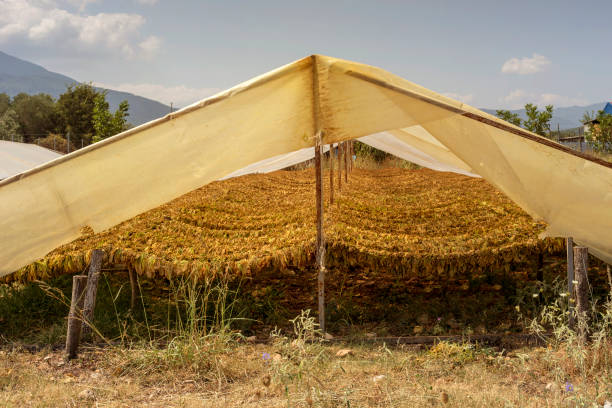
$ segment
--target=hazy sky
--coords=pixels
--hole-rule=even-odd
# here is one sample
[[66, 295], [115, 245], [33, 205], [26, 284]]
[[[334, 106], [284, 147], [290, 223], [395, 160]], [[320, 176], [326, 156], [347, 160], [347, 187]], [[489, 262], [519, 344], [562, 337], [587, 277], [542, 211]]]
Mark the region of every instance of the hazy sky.
[[82, 81], [90, 81], [182, 106], [309, 54], [319, 53], [379, 66], [421, 85], [478, 107], [518, 107], [527, 102], [559, 106], [582, 105], [612, 99], [612, 5], [611, 1], [346, 1], [263, 1], [129, 0], [115, 1], [93, 0], [0, 0], [0, 50]]

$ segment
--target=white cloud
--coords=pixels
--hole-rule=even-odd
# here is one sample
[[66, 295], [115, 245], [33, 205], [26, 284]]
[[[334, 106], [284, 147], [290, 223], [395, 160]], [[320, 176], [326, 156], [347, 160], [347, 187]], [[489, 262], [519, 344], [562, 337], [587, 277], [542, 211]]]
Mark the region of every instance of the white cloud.
[[461, 94], [450, 92], [445, 92], [447, 93], [442, 93], [442, 95], [447, 97], [464, 103], [468, 103], [468, 104], [472, 102], [474, 98], [474, 94]]
[[523, 75], [532, 74], [543, 71], [550, 65], [550, 61], [547, 57], [534, 53], [532, 57], [512, 58], [506, 61], [501, 68], [502, 73]]
[[154, 36], [150, 36], [143, 41], [139, 43], [139, 47], [145, 56], [151, 56], [155, 54], [159, 49], [161, 45], [161, 41], [158, 37]]
[[145, 83], [141, 84], [127, 83], [119, 84], [95, 83], [93, 84], [99, 87], [132, 93], [158, 101], [168, 105], [172, 102], [175, 107], [184, 107], [214, 94], [221, 90], [217, 88], [190, 88], [184, 85], [172, 86], [165, 86]]
[[539, 93], [529, 92], [522, 89], [518, 89], [511, 92], [506, 96], [500, 99], [500, 102], [503, 107], [507, 109], [518, 109], [523, 108], [526, 103], [533, 103], [540, 107], [547, 105], [552, 105], [556, 107], [562, 107], [588, 104], [588, 100], [578, 97], [573, 97], [555, 94], [553, 93]]
[[78, 8], [80, 12], [83, 12], [87, 5], [87, 4], [96, 2], [99, 0], [67, 0], [68, 3]]
[[[88, 52], [118, 54], [128, 57], [150, 57], [160, 48], [161, 40], [154, 36], [143, 38], [140, 31], [145, 22], [145, 17], [137, 14], [115, 13], [100, 13], [93, 15], [81, 15], [57, 7], [56, 3], [47, 1], [23, 0], [0, 0], [0, 44], [11, 41], [26, 45], [46, 47], [72, 52]], [[75, 5], [83, 8], [92, 0], [68, 0]]]

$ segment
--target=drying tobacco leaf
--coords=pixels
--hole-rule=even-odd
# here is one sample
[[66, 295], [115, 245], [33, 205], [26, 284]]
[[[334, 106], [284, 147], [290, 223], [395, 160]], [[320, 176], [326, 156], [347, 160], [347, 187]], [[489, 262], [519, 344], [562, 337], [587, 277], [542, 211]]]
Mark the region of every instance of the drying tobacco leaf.
[[[392, 271], [402, 277], [418, 277], [422, 279], [458, 278], [475, 274], [484, 269], [509, 270], [511, 264], [518, 264], [543, 253], [557, 253], [564, 250], [560, 239], [538, 239], [546, 224], [534, 220], [486, 181], [453, 174], [423, 170], [390, 169], [371, 171], [355, 169], [333, 206], [327, 205], [325, 212], [326, 264], [330, 267]], [[103, 248], [108, 255], [107, 264], [123, 264], [148, 277], [171, 277], [187, 275], [202, 279], [210, 279], [221, 273], [239, 277], [306, 267], [314, 263], [315, 239], [315, 206], [314, 171], [310, 169], [250, 175], [210, 184], [98, 234], [88, 234], [51, 252], [44, 258], [6, 277], [4, 281], [47, 279], [60, 274], [80, 272], [87, 267], [92, 249]]]

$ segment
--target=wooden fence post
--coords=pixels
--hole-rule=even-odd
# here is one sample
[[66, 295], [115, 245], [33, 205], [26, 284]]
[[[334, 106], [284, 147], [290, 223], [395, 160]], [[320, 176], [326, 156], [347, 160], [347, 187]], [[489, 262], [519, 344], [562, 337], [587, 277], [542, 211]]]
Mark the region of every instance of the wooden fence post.
[[568, 304], [569, 322], [568, 320], [569, 327], [573, 329], [575, 324], [574, 313], [575, 299], [573, 287], [574, 275], [574, 263], [573, 242], [573, 238], [569, 236], [566, 240], [567, 266], [568, 295]]
[[333, 143], [329, 145], [329, 167], [330, 185], [329, 189], [330, 193], [330, 205], [333, 204], [334, 200], [334, 171], [333, 173], [334, 167], [334, 154]]
[[582, 341], [586, 341], [588, 333], [589, 294], [589, 286], [587, 273], [588, 269], [588, 248], [579, 246], [575, 246], [574, 249], [574, 268], [577, 282], [576, 289], [576, 312], [580, 337]]
[[72, 359], [77, 357], [82, 325], [83, 316], [82, 312], [84, 301], [84, 291], [87, 281], [87, 276], [81, 275], [74, 275], [73, 280], [72, 295], [67, 327], [66, 348], [67, 359]]
[[94, 249], [91, 254], [90, 264], [88, 274], [83, 312], [84, 320], [85, 324], [82, 329], [82, 338], [85, 339], [91, 335], [95, 305], [97, 294], [98, 282], [100, 274], [104, 251], [99, 249]]

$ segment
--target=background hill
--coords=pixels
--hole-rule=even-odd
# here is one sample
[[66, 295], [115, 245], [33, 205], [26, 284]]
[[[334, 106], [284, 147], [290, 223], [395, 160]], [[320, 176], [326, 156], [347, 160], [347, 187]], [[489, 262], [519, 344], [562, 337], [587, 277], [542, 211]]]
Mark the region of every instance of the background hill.
[[[56, 98], [66, 90], [66, 86], [78, 82], [70, 77], [49, 71], [43, 67], [9, 55], [0, 51], [0, 93], [6, 93], [12, 97], [22, 92], [29, 94], [47, 93]], [[170, 107], [159, 102], [130, 93], [111, 90], [107, 90], [106, 98], [113, 112], [122, 100], [127, 100], [130, 106], [128, 122], [135, 126], [163, 116], [170, 112]]]
[[[12, 97], [21, 92], [31, 94], [46, 93], [56, 98], [66, 90], [66, 85], [79, 82], [69, 77], [49, 71], [43, 67], [9, 55], [0, 51], [0, 93], [5, 92]], [[159, 102], [130, 93], [111, 90], [107, 90], [107, 100], [112, 110], [116, 109], [121, 101], [127, 99], [130, 105], [129, 115], [129, 122], [136, 126], [165, 115], [170, 111], [170, 107]], [[606, 102], [602, 102], [586, 106], [555, 107], [550, 129], [556, 130], [558, 124], [561, 129], [575, 128], [581, 125], [582, 116], [587, 111], [597, 111], [603, 108]], [[518, 113], [521, 118], [525, 119], [525, 109], [511, 110], [511, 112]], [[495, 109], [481, 109], [486, 112], [495, 115]]]

